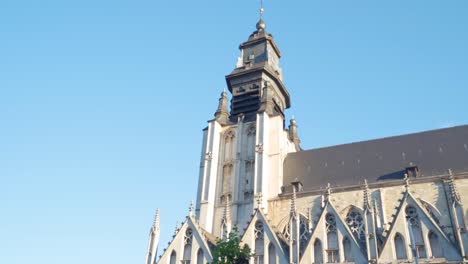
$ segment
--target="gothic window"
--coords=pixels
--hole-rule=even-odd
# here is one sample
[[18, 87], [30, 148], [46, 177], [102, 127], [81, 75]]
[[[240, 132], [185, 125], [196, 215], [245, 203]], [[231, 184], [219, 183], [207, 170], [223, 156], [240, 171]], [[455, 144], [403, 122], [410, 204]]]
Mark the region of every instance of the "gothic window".
[[201, 248], [198, 250], [197, 257], [197, 264], [203, 264], [204, 260], [204, 253], [202, 249]]
[[224, 240], [228, 239], [227, 238], [227, 228], [225, 223], [223, 222], [221, 226], [221, 238]]
[[300, 235], [299, 239], [300, 243], [300, 255], [302, 256], [303, 253], [307, 245], [307, 243], [309, 236], [309, 232], [307, 219], [301, 217], [300, 224], [300, 229], [299, 227]]
[[[254, 166], [254, 160], [247, 160], [245, 163], [245, 191], [249, 191], [253, 189], [253, 184]], [[247, 195], [245, 200], [250, 200], [247, 198], [251, 198], [251, 196], [250, 195]]]
[[407, 259], [406, 246], [403, 238], [401, 234], [397, 233], [394, 238], [394, 245], [396, 256], [396, 257], [398, 260]]
[[354, 260], [353, 253], [352, 255], [351, 243], [350, 239], [347, 237], [346, 236], [343, 240], [343, 246], [345, 262], [353, 262]]
[[246, 156], [247, 154], [247, 159], [253, 159], [255, 155], [255, 151], [256, 129], [253, 125], [247, 128], [247, 140], [246, 138], [247, 151]]
[[231, 130], [225, 134], [224, 141], [224, 161], [228, 161], [232, 159], [233, 158], [234, 150], [234, 146], [235, 132]]
[[268, 264], [274, 264], [278, 263], [276, 261], [276, 251], [275, 247], [273, 243], [270, 243], [268, 247]]
[[323, 250], [321, 241], [318, 239], [316, 239], [314, 243], [314, 262], [315, 264], [319, 264], [323, 263]]
[[432, 252], [432, 257], [439, 258], [443, 256], [441, 248], [439, 242], [439, 240], [438, 235], [431, 231], [428, 236], [431, 250]]
[[182, 264], [190, 264], [191, 259], [192, 241], [193, 237], [193, 233], [192, 229], [188, 228], [185, 233], [184, 238], [184, 248]]
[[264, 229], [263, 224], [260, 220], [255, 223], [254, 235], [255, 239], [255, 250], [254, 263], [257, 264], [263, 264], [264, 252]]
[[233, 168], [232, 164], [227, 164], [223, 167], [222, 184], [222, 194], [225, 194], [229, 192], [230, 191], [231, 183], [231, 176]]
[[176, 264], [176, 252], [173, 250], [170, 257], [170, 264]]
[[414, 246], [416, 247], [417, 251], [418, 257], [422, 258], [426, 258], [426, 253], [422, 232], [421, 225], [417, 211], [416, 207], [411, 206], [407, 206], [405, 210], [407, 219], [408, 219], [410, 229], [412, 232], [415, 245]]
[[354, 208], [348, 212], [346, 219], [346, 222], [350, 229], [352, 233], [356, 238], [359, 241], [363, 244], [365, 243], [365, 228], [363, 218], [361, 213]]
[[[307, 247], [307, 242], [309, 238], [310, 233], [309, 232], [308, 226], [308, 222], [307, 218], [300, 214], [299, 231], [300, 253], [302, 254], [305, 249], [306, 245]], [[289, 223], [284, 226], [284, 228], [282, 234], [285, 240], [289, 241], [291, 238], [291, 233]]]
[[330, 214], [326, 214], [326, 220], [327, 242], [327, 262], [330, 263], [335, 263], [339, 262], [338, 238], [337, 233], [336, 223], [336, 219], [334, 215]]

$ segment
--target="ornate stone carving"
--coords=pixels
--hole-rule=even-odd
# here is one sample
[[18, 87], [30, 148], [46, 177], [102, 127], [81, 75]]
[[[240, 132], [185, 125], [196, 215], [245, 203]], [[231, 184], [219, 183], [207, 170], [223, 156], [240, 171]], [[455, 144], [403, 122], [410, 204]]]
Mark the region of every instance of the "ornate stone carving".
[[263, 143], [259, 143], [261, 144], [257, 144], [255, 148], [255, 151], [258, 153], [263, 153], [264, 149]]

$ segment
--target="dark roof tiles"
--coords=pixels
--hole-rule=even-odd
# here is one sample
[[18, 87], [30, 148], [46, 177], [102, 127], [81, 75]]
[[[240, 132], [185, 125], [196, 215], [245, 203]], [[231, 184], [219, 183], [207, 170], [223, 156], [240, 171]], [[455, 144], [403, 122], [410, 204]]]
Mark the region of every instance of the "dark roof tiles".
[[468, 125], [422, 132], [418, 133], [366, 141], [329, 147], [302, 151], [288, 154], [284, 162], [284, 170], [283, 185], [287, 186], [298, 180], [303, 183], [305, 190], [319, 189], [329, 183], [333, 186], [346, 186], [362, 184], [366, 178], [370, 183], [388, 180], [403, 179], [406, 167], [417, 166], [421, 177], [433, 176], [444, 174], [450, 169], [454, 172], [468, 171]]

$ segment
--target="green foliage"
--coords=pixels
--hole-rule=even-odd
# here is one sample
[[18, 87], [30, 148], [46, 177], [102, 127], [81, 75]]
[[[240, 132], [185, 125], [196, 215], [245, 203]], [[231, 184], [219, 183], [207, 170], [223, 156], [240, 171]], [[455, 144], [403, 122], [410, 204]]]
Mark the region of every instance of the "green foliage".
[[240, 242], [238, 235], [238, 231], [237, 227], [234, 227], [232, 232], [229, 232], [228, 239], [224, 240], [219, 240], [214, 250], [213, 256], [213, 260], [212, 264], [248, 264], [250, 259], [251, 255], [250, 249], [248, 245], [241, 247]]

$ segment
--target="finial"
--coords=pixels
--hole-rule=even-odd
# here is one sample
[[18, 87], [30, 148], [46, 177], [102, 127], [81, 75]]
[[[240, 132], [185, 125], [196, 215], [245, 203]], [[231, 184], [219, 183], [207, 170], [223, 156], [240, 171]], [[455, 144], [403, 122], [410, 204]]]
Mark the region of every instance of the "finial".
[[192, 199], [189, 206], [189, 217], [192, 217], [193, 216], [194, 204]]
[[291, 217], [295, 217], [296, 215], [296, 191], [294, 187], [293, 189], [293, 193], [291, 199], [291, 204], [290, 215]]
[[407, 173], [404, 174], [404, 178], [405, 186], [406, 190], [409, 190], [410, 185], [410, 181]]
[[260, 9], [259, 10], [260, 18], [261, 20], [264, 12], [263, 4], [263, 0], [260, 0]]
[[260, 31], [264, 31], [266, 27], [266, 25], [263, 20], [263, 15], [264, 11], [263, 4], [263, 0], [260, 0], [260, 6], [259, 13], [260, 17], [258, 23], [256, 25], [257, 30]]
[[327, 199], [331, 194], [331, 184], [329, 183], [327, 183], [326, 191]]
[[218, 104], [218, 107], [214, 115], [216, 120], [220, 123], [222, 124], [226, 124], [228, 121], [229, 116], [228, 105], [228, 99], [226, 90], [224, 87], [224, 89], [220, 96]]
[[160, 216], [160, 212], [158, 207], [155, 214], [155, 216], [153, 226], [155, 229], [159, 229], [159, 225], [160, 219], [159, 220]]
[[256, 194], [257, 208], [259, 211], [262, 207], [262, 193], [260, 192]]
[[454, 177], [451, 169], [448, 170], [449, 176], [449, 184], [451, 195], [452, 201], [455, 201], [460, 202], [461, 199], [457, 189], [454, 181]]
[[372, 208], [371, 207], [369, 193], [369, 188], [368, 183], [366, 178], [364, 181], [364, 206], [365, 210], [371, 211]]
[[312, 224], [312, 208], [308, 208], [308, 228], [309, 232], [312, 232], [313, 225]]
[[176, 223], [174, 234], [173, 236], [174, 238], [177, 234], [179, 230], [179, 223], [177, 220]]

